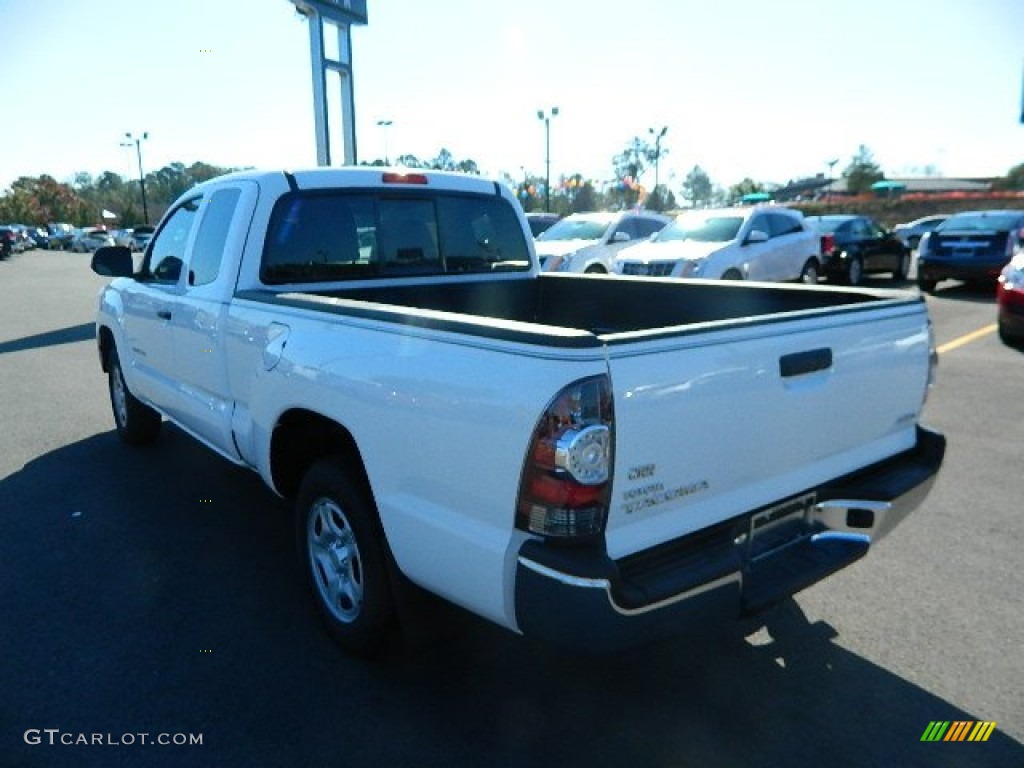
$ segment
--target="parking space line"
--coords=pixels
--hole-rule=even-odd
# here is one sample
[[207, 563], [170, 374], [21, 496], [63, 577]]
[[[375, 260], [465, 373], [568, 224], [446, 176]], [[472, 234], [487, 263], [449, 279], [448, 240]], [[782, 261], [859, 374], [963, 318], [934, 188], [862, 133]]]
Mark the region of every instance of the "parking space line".
[[937, 353], [941, 355], [958, 348], [978, 339], [988, 335], [996, 331], [997, 325], [993, 323], [937, 347]]

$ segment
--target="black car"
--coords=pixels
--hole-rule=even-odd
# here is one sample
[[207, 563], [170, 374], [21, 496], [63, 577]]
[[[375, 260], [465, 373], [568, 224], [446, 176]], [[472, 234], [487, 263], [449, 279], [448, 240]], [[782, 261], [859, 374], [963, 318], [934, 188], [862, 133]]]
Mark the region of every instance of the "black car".
[[875, 220], [865, 216], [844, 214], [806, 217], [806, 221], [815, 227], [821, 238], [823, 270], [830, 280], [837, 280], [852, 285], [860, 284], [864, 275], [871, 273], [892, 273], [893, 279], [899, 281], [906, 280], [910, 268], [911, 252], [897, 236], [881, 227]]
[[918, 285], [922, 291], [932, 292], [939, 281], [950, 279], [977, 282], [994, 283], [1004, 267], [1024, 241], [1024, 210], [990, 210], [958, 213], [952, 216], [920, 240], [918, 251]]

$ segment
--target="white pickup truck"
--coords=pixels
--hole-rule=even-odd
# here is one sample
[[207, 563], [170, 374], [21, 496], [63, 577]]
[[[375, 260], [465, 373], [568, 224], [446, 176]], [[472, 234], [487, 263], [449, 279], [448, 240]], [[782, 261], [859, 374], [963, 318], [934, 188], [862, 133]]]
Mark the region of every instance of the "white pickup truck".
[[416, 585], [508, 628], [580, 649], [607, 648], [759, 611], [858, 559], [926, 495], [942, 462], [945, 438], [917, 424], [936, 361], [925, 303], [917, 293], [727, 282], [541, 274], [523, 213], [505, 186], [475, 177], [353, 168], [284, 172], [245, 172], [214, 179], [183, 195], [165, 214], [138, 268], [126, 247], [100, 248], [91, 266], [113, 279], [98, 299], [97, 339], [118, 433], [129, 444], [153, 441], [166, 418], [228, 460], [257, 470], [269, 487], [295, 504], [300, 557], [327, 627], [349, 652], [371, 653], [400, 625], [396, 596]]

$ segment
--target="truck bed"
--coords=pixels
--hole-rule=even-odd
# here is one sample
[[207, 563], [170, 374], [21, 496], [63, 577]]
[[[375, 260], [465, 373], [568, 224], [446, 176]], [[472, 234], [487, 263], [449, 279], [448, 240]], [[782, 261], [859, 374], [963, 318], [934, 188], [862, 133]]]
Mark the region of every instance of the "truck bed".
[[[914, 295], [895, 291], [722, 282], [541, 275], [529, 279], [368, 287], [290, 293], [242, 292], [239, 298], [373, 318], [420, 326], [504, 337], [514, 336], [516, 341], [578, 347], [632, 341], [641, 336], [676, 335], [735, 324], [749, 325], [784, 320], [796, 313], [855, 312], [874, 308], [882, 301], [915, 301]], [[576, 331], [570, 334], [545, 332], [543, 328], [516, 328], [479, 322], [480, 318]]]

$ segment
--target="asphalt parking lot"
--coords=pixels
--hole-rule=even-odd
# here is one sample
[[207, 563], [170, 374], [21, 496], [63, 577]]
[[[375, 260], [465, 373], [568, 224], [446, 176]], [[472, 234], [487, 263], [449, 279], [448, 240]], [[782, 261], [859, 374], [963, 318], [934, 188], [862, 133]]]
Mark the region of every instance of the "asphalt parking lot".
[[[115, 436], [91, 332], [95, 295], [104, 281], [88, 272], [88, 255], [35, 251], [0, 262], [0, 648], [0, 766], [116, 765], [403, 766], [642, 766], [1024, 766], [1023, 456], [1024, 452], [1024, 353], [1001, 345], [994, 331], [993, 294], [947, 282], [929, 302], [940, 352], [939, 378], [926, 406], [925, 420], [950, 440], [945, 465], [929, 501], [865, 559], [785, 604], [752, 636], [725, 632], [598, 659], [558, 652], [453, 610], [417, 646], [369, 664], [343, 656], [320, 629], [294, 559], [289, 515], [253, 474], [234, 468], [171, 427], [150, 450], [129, 450]], [[929, 743], [920, 740], [932, 721], [996, 722], [987, 742]], [[870, 403], [838, 404], [847, 415]]]

